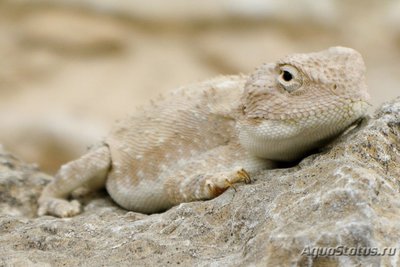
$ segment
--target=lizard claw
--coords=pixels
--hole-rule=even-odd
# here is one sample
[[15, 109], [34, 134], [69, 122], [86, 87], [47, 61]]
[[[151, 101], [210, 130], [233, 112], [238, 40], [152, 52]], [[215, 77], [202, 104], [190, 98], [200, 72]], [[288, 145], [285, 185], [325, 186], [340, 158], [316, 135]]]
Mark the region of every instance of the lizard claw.
[[242, 181], [243, 181], [247, 184], [251, 183], [252, 181], [250, 176], [247, 171], [245, 171], [242, 167], [237, 173], [238, 177], [242, 179]]
[[236, 193], [237, 191], [237, 190], [233, 183], [230, 182], [229, 179], [225, 179], [225, 181], [228, 186], [229, 187], [233, 188]]

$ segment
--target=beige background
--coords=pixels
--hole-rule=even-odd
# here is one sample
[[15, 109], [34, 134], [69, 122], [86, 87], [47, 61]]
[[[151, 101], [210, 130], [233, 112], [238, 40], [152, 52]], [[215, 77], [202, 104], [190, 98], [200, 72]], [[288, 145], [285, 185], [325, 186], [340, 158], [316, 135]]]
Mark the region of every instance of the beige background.
[[399, 95], [400, 67], [400, 2], [386, 0], [320, 1], [304, 0], [298, 1], [280, 0], [226, 0], [220, 1], [158, 0], [136, 1], [113, 0], [4, 1], [0, 0], [0, 142], [8, 149], [25, 160], [37, 163], [44, 170], [54, 172], [60, 164], [77, 156], [85, 151], [87, 146], [94, 143], [106, 134], [114, 120], [134, 111], [136, 107], [144, 104], [161, 93], [189, 83], [209, 78], [221, 74], [248, 73], [264, 61], [272, 61], [292, 52], [307, 52], [324, 49], [330, 46], [341, 45], [353, 47], [363, 54], [368, 70], [367, 75], [371, 96], [371, 103], [375, 106]]

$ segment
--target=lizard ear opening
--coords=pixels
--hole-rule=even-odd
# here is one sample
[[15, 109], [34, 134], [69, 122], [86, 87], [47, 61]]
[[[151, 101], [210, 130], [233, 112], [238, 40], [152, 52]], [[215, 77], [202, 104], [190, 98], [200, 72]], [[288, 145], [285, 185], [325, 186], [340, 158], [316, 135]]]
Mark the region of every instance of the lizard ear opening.
[[280, 73], [277, 79], [278, 81], [284, 89], [290, 93], [301, 87], [303, 83], [303, 79], [301, 73], [294, 66], [288, 65], [283, 65], [279, 67], [279, 69]]

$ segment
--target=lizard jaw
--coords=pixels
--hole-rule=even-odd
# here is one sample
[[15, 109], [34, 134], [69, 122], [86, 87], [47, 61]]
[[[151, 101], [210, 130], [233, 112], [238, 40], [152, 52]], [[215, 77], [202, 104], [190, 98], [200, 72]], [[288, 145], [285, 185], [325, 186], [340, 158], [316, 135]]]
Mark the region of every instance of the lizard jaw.
[[342, 133], [356, 121], [365, 115], [368, 106], [368, 102], [360, 101], [354, 103], [348, 108], [349, 112], [321, 114], [321, 116], [304, 118], [297, 120], [280, 120], [258, 119], [254, 121], [247, 119], [238, 121], [237, 126], [239, 140], [242, 146], [255, 156], [272, 160], [283, 161], [293, 161], [302, 157], [310, 151], [323, 146]]

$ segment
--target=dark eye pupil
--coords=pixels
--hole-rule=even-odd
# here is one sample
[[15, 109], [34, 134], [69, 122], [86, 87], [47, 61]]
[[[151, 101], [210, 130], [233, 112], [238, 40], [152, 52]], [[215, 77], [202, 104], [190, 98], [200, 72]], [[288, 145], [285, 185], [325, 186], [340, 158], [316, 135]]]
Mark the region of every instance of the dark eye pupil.
[[293, 79], [293, 77], [291, 73], [287, 71], [283, 71], [283, 75], [282, 76], [284, 80], [288, 82], [289, 81]]

